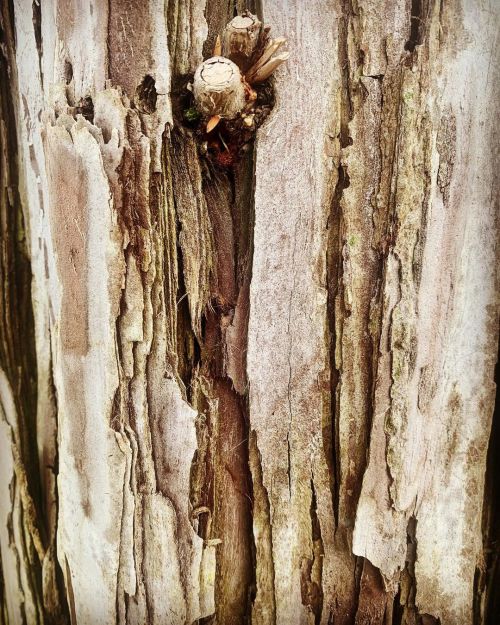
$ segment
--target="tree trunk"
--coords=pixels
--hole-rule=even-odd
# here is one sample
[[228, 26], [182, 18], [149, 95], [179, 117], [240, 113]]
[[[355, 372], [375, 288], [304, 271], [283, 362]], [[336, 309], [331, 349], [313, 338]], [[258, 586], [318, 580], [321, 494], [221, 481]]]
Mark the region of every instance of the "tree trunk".
[[[496, 42], [500, 11], [495, 0], [284, 1], [160, 0], [94, 2], [5, 0], [1, 4], [0, 93], [1, 218], [0, 437], [0, 624], [75, 624], [430, 625], [494, 624], [498, 605], [500, 520], [494, 446], [500, 444], [499, 423], [492, 422], [498, 337], [496, 252], [499, 57]], [[190, 103], [189, 84], [201, 62], [216, 53], [227, 22], [247, 8], [288, 42], [289, 59], [251, 97], [252, 112], [208, 128]], [[231, 118], [244, 104], [240, 92]]]

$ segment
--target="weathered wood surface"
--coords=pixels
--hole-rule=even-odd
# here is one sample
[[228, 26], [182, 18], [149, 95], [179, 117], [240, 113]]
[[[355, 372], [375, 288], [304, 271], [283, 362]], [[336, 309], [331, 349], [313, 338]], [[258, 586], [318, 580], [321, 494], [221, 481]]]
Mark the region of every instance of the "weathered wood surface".
[[[267, 562], [256, 561], [257, 607], [256, 624], [270, 622], [266, 609], [274, 598], [277, 607], [273, 618], [277, 623], [312, 622], [321, 615], [324, 595], [325, 608], [320, 622], [326, 623], [332, 606], [334, 515], [323, 436], [328, 437], [329, 397], [326, 254], [328, 235], [328, 221], [335, 182], [336, 169], [333, 160], [336, 130], [334, 102], [339, 75], [336, 53], [335, 25], [338, 14], [331, 4], [327, 9], [322, 2], [287, 4], [277, 2], [268, 4], [266, 16], [276, 30], [288, 34], [291, 57], [276, 81], [277, 101], [273, 115], [258, 136], [256, 164], [254, 252], [250, 293], [250, 312], [248, 336], [248, 377], [250, 389], [250, 426], [255, 435], [255, 445], [250, 452], [259, 456], [263, 495], [258, 490], [253, 496], [266, 498], [258, 506], [269, 506], [270, 543], [267, 547], [274, 571], [274, 580], [266, 578]], [[308, 54], [311, 41], [315, 41], [315, 55]]]
[[[483, 590], [474, 584], [483, 563], [481, 515], [487, 447], [494, 401], [493, 373], [498, 339], [497, 225], [498, 7], [494, 1], [408, 2], [266, 0], [257, 6], [211, 0], [90, 3], [18, 0], [2, 5], [1, 112], [2, 205], [0, 413], [0, 548], [2, 573], [0, 623], [192, 623], [214, 614], [218, 624], [360, 624], [469, 623]], [[233, 7], [253, 10], [276, 36], [287, 36], [290, 59], [276, 71], [274, 111], [257, 134], [256, 146], [228, 173], [199, 156], [197, 138], [179, 123], [176, 95], [204, 59], [212, 56], [215, 39], [233, 15]]]

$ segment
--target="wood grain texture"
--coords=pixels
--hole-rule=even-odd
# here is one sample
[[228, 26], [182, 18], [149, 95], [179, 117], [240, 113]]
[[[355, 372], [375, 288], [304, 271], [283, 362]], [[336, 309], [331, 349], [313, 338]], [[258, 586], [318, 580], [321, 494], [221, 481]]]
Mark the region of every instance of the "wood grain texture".
[[[384, 313], [380, 349], [386, 356], [379, 360], [376, 386], [371, 451], [356, 521], [353, 550], [374, 562], [389, 579], [404, 566], [406, 547], [406, 524], [411, 514], [416, 518], [417, 561], [415, 571], [417, 593], [416, 602], [420, 610], [439, 617], [442, 622], [470, 622], [474, 572], [481, 560], [480, 516], [485, 456], [493, 402], [492, 373], [496, 356], [495, 301], [495, 216], [491, 177], [485, 185], [483, 177], [491, 171], [492, 145], [488, 137], [476, 143], [478, 128], [494, 123], [491, 109], [495, 96], [489, 73], [494, 36], [486, 37], [484, 46], [474, 28], [489, 17], [468, 4], [447, 8], [442, 14], [435, 6], [428, 14], [428, 38], [403, 74], [395, 176], [394, 205], [396, 225], [394, 245], [388, 254], [384, 291]], [[466, 19], [468, 34], [460, 51], [450, 45], [449, 21], [460, 24]], [[464, 105], [471, 88], [476, 95], [474, 113]], [[473, 169], [463, 150], [476, 146]], [[482, 264], [480, 283], [470, 277]], [[376, 450], [377, 443], [386, 447], [385, 455]]]
[[[1, 199], [0, 464], [0, 623], [227, 625], [410, 625], [484, 623], [484, 583], [493, 578], [485, 568], [480, 509], [491, 510], [495, 503], [483, 498], [485, 466], [495, 391], [493, 373], [498, 342], [497, 208], [498, 27], [500, 14], [494, 1], [334, 0], [267, 0], [246, 5], [228, 0], [75, 2], [14, 0], [1, 7], [0, 121]], [[255, 139], [229, 168], [207, 157], [204, 139], [183, 117], [187, 84], [236, 9], [254, 11], [275, 37], [286, 36], [291, 57], [273, 75], [274, 107]]]
[[[312, 499], [316, 498], [323, 549], [321, 568], [325, 601], [321, 621], [326, 624], [331, 607], [332, 550], [334, 518], [323, 439], [323, 417], [328, 408], [329, 373], [328, 369], [326, 264], [327, 222], [336, 173], [332, 156], [328, 156], [328, 148], [335, 140], [335, 112], [331, 107], [337, 84], [335, 24], [338, 15], [334, 8], [312, 4], [267, 2], [264, 16], [275, 32], [288, 34], [291, 55], [286, 67], [276, 73], [277, 102], [274, 113], [260, 132], [257, 145], [254, 243], [248, 339], [248, 377], [250, 389], [250, 428], [255, 432], [261, 467], [263, 488], [268, 501], [274, 575], [273, 593], [276, 604], [276, 623], [314, 623], [314, 607], [301, 595], [301, 571], [303, 563], [315, 560], [311, 515]], [[258, 582], [256, 602], [270, 602], [269, 596], [260, 599]], [[308, 49], [314, 39], [316, 52], [312, 57]], [[257, 581], [260, 565], [257, 561]]]

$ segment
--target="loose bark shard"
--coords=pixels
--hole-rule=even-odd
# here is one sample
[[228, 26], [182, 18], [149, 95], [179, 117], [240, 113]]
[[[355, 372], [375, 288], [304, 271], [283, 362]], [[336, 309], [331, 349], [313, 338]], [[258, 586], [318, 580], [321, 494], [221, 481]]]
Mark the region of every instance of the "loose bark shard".
[[207, 134], [209, 133], [217, 126], [221, 119], [221, 115], [213, 115], [209, 120], [207, 124], [206, 129]]
[[193, 89], [196, 104], [201, 113], [205, 115], [218, 115], [231, 119], [235, 117], [245, 106], [245, 90], [240, 70], [236, 64], [224, 57], [212, 57], [200, 65], [194, 76]]
[[246, 73], [246, 79], [251, 83], [259, 81], [255, 80], [255, 75], [271, 58], [287, 41], [285, 37], [281, 37], [270, 41], [262, 55]]
[[281, 54], [274, 57], [267, 62], [252, 74], [250, 81], [252, 83], [259, 83], [264, 81], [282, 64], [289, 58], [289, 52], [285, 52]]

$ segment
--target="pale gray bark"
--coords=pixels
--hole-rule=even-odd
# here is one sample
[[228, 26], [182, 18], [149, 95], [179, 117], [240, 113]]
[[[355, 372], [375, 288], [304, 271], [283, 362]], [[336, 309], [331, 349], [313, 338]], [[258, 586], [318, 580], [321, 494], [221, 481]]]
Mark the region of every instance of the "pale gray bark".
[[[149, 0], [140, 3], [13, 0], [2, 7], [2, 77], [10, 87], [1, 91], [2, 200], [3, 254], [0, 265], [3, 284], [0, 377], [0, 623], [129, 624], [158, 623], [394, 625], [487, 623], [486, 588], [491, 581], [489, 546], [495, 507], [489, 494], [482, 526], [484, 479], [495, 391], [493, 375], [498, 343], [497, 217], [498, 9], [494, 1], [411, 2], [404, 0], [338, 2], [266, 0], [249, 6], [216, 0]], [[208, 136], [186, 121], [187, 86], [192, 82], [204, 125], [211, 114], [238, 121], [248, 104], [248, 85], [238, 82], [232, 94], [205, 106], [195, 72], [211, 56], [219, 33], [224, 54], [236, 43], [241, 57], [233, 56], [251, 83], [261, 81], [272, 71], [273, 109], [260, 128], [226, 146], [231, 127]], [[243, 41], [235, 29], [248, 27], [245, 16], [224, 32], [236, 6], [259, 15]], [[259, 65], [252, 41], [263, 33], [260, 23], [271, 26], [272, 42]], [[229, 154], [215, 152], [209, 141], [220, 141]]]

